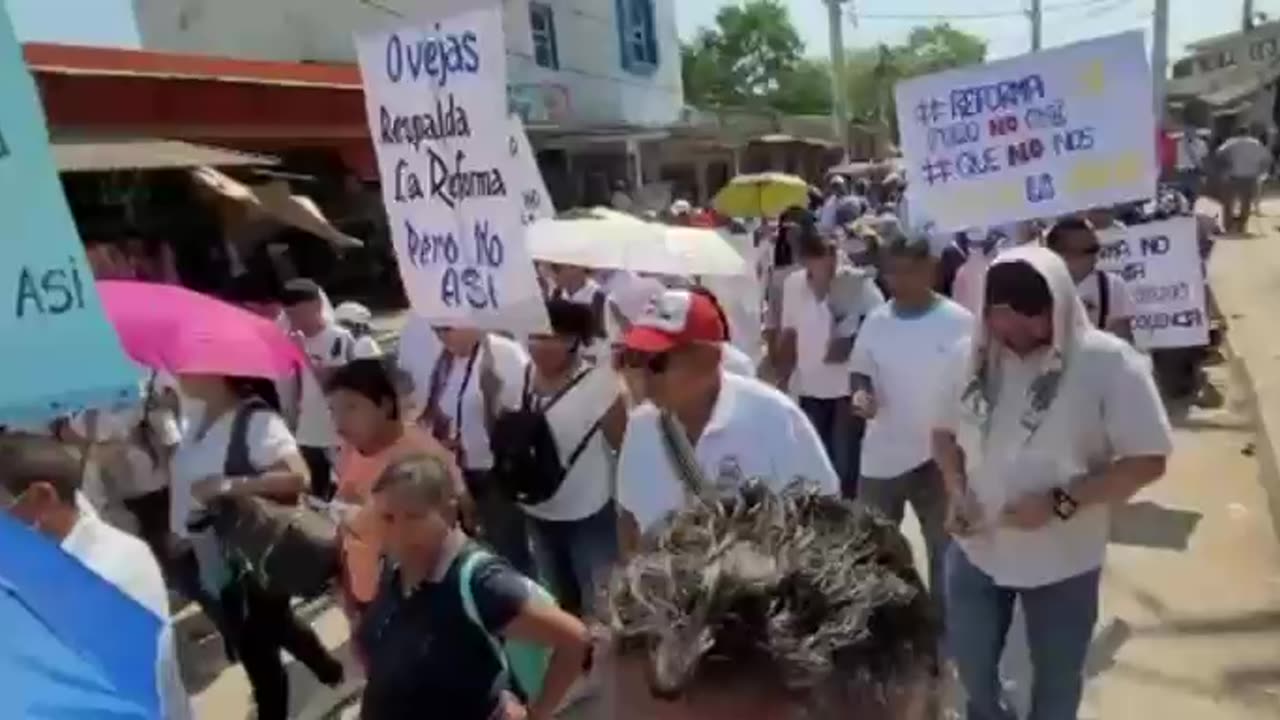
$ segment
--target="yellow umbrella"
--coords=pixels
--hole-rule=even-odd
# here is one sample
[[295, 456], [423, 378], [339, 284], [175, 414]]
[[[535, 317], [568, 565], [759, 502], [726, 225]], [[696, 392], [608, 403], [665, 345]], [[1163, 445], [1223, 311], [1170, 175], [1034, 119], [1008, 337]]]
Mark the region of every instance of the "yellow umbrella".
[[713, 206], [717, 212], [730, 217], [756, 217], [765, 218], [778, 216], [785, 210], [793, 206], [808, 207], [808, 184], [800, 177], [782, 173], [761, 173], [734, 177], [713, 199]]

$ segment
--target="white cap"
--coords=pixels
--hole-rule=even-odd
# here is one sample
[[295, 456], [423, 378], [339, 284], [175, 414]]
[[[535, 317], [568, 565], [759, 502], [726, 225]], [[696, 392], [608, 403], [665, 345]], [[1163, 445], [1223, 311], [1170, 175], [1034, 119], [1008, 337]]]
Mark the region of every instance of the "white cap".
[[338, 305], [334, 310], [334, 317], [337, 322], [354, 324], [367, 325], [372, 321], [372, 313], [367, 307], [357, 302], [351, 301], [345, 301]]
[[676, 199], [670, 207], [670, 213], [673, 215], [682, 215], [692, 213], [692, 206], [690, 202], [684, 199]]

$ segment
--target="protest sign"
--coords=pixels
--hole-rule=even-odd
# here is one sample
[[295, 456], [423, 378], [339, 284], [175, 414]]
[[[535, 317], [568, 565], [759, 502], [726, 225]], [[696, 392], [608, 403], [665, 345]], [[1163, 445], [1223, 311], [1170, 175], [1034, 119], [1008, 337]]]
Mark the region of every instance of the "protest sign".
[[1051, 217], [1088, 208], [1153, 197], [1158, 174], [1151, 78], [1141, 32], [1130, 32], [1009, 59], [899, 82], [896, 89], [897, 113], [908, 180], [907, 197], [912, 213], [935, 223], [938, 230], [954, 231], [1034, 218]]
[[1135, 344], [1144, 349], [1206, 346], [1208, 339], [1208, 322], [1205, 298], [1205, 282], [1197, 245], [1196, 220], [1190, 216], [1099, 233], [1102, 249], [1099, 255], [1099, 268], [1115, 273], [1123, 279], [1136, 305], [1132, 326]]
[[520, 202], [522, 224], [526, 226], [537, 220], [555, 218], [556, 212], [538, 165], [522, 121], [518, 115], [512, 114], [509, 118], [509, 143], [508, 150], [511, 160]]
[[0, 335], [7, 340], [0, 357], [0, 424], [36, 424], [84, 407], [104, 407], [126, 402], [137, 395], [139, 374], [125, 356], [117, 336], [103, 313], [88, 263], [54, 167], [48, 136], [36, 89], [4, 8], [0, 5], [0, 223], [4, 224], [0, 239], [4, 261], [0, 265], [0, 295], [5, 299], [0, 314]]
[[524, 238], [518, 168], [510, 153], [506, 87], [506, 56], [501, 5], [493, 5], [390, 30], [358, 35], [356, 40], [370, 126], [378, 160], [383, 193], [402, 279], [415, 313], [438, 325], [530, 332], [547, 328], [546, 310]]

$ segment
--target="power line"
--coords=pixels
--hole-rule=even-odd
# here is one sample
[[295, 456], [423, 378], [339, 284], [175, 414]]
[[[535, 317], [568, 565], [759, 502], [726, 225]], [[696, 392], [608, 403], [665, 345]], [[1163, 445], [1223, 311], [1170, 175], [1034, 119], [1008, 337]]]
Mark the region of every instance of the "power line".
[[[998, 11], [963, 13], [908, 13], [868, 14], [859, 12], [857, 16], [858, 20], [924, 21], [969, 20], [981, 20], [1015, 18], [1021, 18], [1026, 16], [1026, 10]], [[1109, 2], [1114, 0], [1081, 0], [1078, 2], [1054, 4], [1043, 6], [1042, 13], [1049, 13], [1067, 11], [1087, 8]]]

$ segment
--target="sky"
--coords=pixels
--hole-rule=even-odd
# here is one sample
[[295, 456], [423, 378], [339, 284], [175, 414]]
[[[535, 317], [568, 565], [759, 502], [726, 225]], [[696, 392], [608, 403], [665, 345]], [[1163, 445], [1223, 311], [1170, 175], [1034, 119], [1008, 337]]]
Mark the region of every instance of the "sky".
[[[953, 24], [986, 39], [991, 57], [1006, 57], [1025, 52], [1029, 46], [1029, 21], [1020, 13], [1030, 0], [990, 0], [981, 4], [966, 0], [846, 0], [845, 46], [856, 47], [901, 40], [913, 26], [947, 18]], [[7, 6], [20, 39], [134, 47], [139, 43], [130, 0], [0, 0]], [[1045, 18], [1043, 34], [1046, 47], [1126, 29], [1150, 27], [1153, 0], [1044, 0]], [[1187, 43], [1203, 37], [1232, 31], [1239, 27], [1241, 0], [1170, 0], [1170, 56], [1178, 58]], [[829, 47], [826, 4], [821, 0], [785, 0], [811, 55], [827, 55]], [[681, 37], [691, 39], [700, 27], [712, 25], [718, 7], [743, 0], [675, 0]], [[1255, 9], [1280, 18], [1280, 0], [1255, 0]]]
[[[845, 47], [857, 47], [901, 41], [913, 26], [946, 20], [955, 26], [986, 39], [990, 58], [1010, 57], [1030, 50], [1030, 22], [1021, 11], [1029, 5], [1029, 0], [991, 0], [979, 3], [968, 0], [846, 0]], [[1049, 47], [1130, 29], [1149, 29], [1154, 0], [1044, 0], [1043, 43]], [[1181, 57], [1188, 42], [1240, 29], [1242, 0], [1170, 0], [1170, 58]], [[827, 8], [824, 0], [784, 0], [805, 42], [808, 54], [826, 56], [829, 51]], [[740, 3], [730, 0], [676, 0], [678, 21], [682, 38], [691, 39], [700, 27], [713, 25], [716, 12], [721, 6]], [[1255, 0], [1255, 10], [1280, 18], [1280, 0]]]
[[38, 41], [59, 42], [73, 44], [137, 47], [140, 43], [130, 0], [0, 0], [6, 6], [18, 37], [23, 42]]

